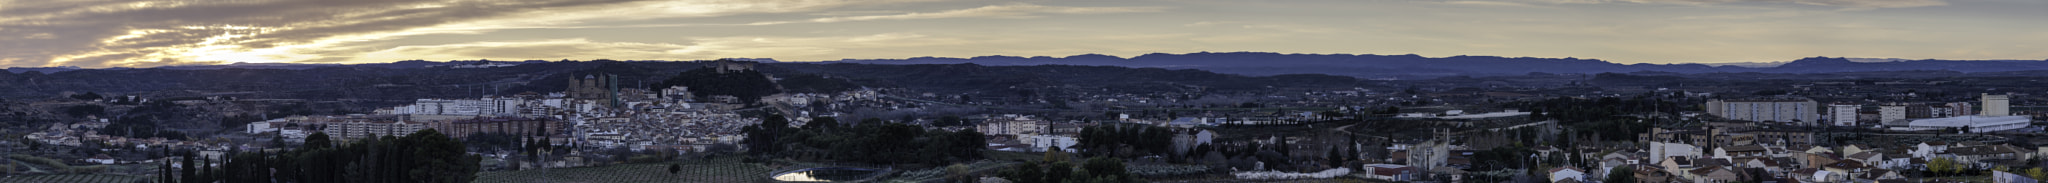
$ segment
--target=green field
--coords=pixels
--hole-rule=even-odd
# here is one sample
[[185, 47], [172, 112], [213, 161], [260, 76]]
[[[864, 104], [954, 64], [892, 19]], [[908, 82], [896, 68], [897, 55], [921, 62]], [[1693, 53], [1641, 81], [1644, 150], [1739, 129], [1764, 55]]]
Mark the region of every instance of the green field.
[[150, 181], [149, 177], [121, 175], [99, 174], [62, 174], [60, 175], [39, 175], [19, 176], [0, 178], [0, 182], [15, 183], [144, 183]]
[[[565, 183], [660, 182], [766, 182], [765, 175], [772, 169], [759, 165], [742, 163], [737, 155], [713, 159], [709, 161], [696, 160], [684, 161], [672, 161], [668, 163], [652, 163], [626, 164], [592, 167], [550, 169], [545, 171], [537, 170], [481, 172], [475, 182], [484, 183], [517, 183], [532, 182]], [[683, 170], [678, 174], [668, 173], [668, 166], [672, 163], [681, 163]]]

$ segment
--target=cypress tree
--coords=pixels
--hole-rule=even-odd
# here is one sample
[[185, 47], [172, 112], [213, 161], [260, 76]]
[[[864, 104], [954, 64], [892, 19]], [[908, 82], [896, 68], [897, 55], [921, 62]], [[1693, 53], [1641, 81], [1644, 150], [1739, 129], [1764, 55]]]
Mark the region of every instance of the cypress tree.
[[159, 173], [159, 181], [163, 183], [173, 183], [177, 181], [174, 178], [174, 174], [170, 173], [173, 169], [170, 161], [166, 160], [161, 165]]
[[198, 165], [200, 166], [199, 182], [213, 182], [218, 177], [214, 174], [218, 172], [214, 170], [214, 167], [210, 166], [211, 162], [211, 158], [201, 158], [202, 163]]
[[199, 182], [197, 174], [198, 173], [195, 168], [196, 164], [194, 162], [191, 157], [192, 153], [188, 151], [181, 156], [182, 160], [181, 174], [180, 178], [180, 182], [184, 182], [191, 183]]

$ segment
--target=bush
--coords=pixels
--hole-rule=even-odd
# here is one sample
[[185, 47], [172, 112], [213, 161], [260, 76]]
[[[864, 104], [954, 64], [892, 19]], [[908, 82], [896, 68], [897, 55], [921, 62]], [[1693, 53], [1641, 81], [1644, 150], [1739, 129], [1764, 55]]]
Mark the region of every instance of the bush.
[[1133, 165], [1128, 167], [1128, 172], [1137, 176], [1150, 177], [1174, 176], [1189, 175], [1194, 175], [1206, 173], [1214, 169], [1204, 165]]

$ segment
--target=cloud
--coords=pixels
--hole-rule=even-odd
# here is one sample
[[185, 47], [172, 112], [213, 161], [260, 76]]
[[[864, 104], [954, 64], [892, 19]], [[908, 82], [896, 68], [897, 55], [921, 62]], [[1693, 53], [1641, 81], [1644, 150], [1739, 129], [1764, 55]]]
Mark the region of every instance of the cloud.
[[364, 47], [360, 43], [431, 34], [477, 34], [501, 29], [563, 27], [590, 22], [642, 20], [659, 18], [724, 16], [737, 14], [812, 11], [860, 3], [890, 3], [903, 1], [783, 0], [742, 1], [718, 0], [294, 0], [183, 1], [177, 0], [26, 1], [0, 0], [0, 49], [0, 66], [25, 66], [140, 67], [221, 62], [273, 62], [317, 60], [332, 61], [333, 53], [343, 50], [382, 49]]
[[516, 41], [495, 41], [434, 45], [402, 46], [368, 53], [352, 61], [383, 61], [412, 59], [451, 60], [491, 59], [496, 60], [551, 59], [687, 60], [738, 57], [752, 57], [775, 56], [779, 58], [817, 58], [837, 54], [845, 54], [844, 50], [855, 49], [876, 49], [941, 46], [974, 43], [987, 40], [972, 40], [949, 38], [935, 38], [913, 33], [884, 33], [878, 34], [847, 36], [790, 37], [784, 36], [746, 36], [685, 38], [682, 43], [610, 42], [599, 42], [581, 38]]
[[625, 59], [671, 59], [688, 56], [674, 51], [689, 48], [689, 46], [664, 43], [608, 42], [595, 42], [585, 39], [554, 39], [550, 40], [480, 42], [438, 45], [404, 46], [364, 54], [363, 59], [374, 60], [433, 59], [439, 60], [472, 59], [496, 59], [500, 60], [553, 58], [580, 59], [616, 58]]
[[[1081, 7], [1047, 6], [1023, 3], [1014, 3], [1002, 5], [992, 5], [974, 8], [925, 13], [908, 13], [888, 15], [850, 16], [831, 17], [810, 19], [804, 22], [825, 23], [859, 21], [886, 20], [939, 19], [948, 18], [1033, 18], [1048, 14], [1097, 14], [1151, 12], [1158, 12], [1167, 8], [1161, 7]], [[791, 23], [797, 23], [788, 21], [755, 22], [751, 25], [767, 25]]]
[[1850, 8], [1904, 8], [1948, 5], [1945, 0], [1625, 0], [1627, 1], [1643, 3], [1664, 3], [1687, 4], [1705, 4], [1738, 3], [1750, 2], [1757, 3], [1790, 3], [1823, 6], [1830, 6]]
[[1459, 1], [1447, 1], [1441, 2], [1446, 4], [1465, 5], [1492, 6], [1501, 6], [1524, 7], [1533, 7], [1533, 5], [1522, 3], [1517, 2], [1499, 1], [1466, 1], [1463, 0]]
[[1442, 1], [1448, 4], [1505, 6], [1525, 6], [1529, 3], [1564, 4], [1632, 3], [1659, 4], [1706, 5], [1737, 3], [1785, 3], [1848, 8], [1853, 9], [1894, 8], [1905, 8], [1949, 5], [1945, 0], [1513, 0], [1491, 1], [1458, 0], [1454, 1]]
[[1351, 33], [1354, 31], [1317, 25], [1312, 25], [1288, 23], [1256, 23], [1233, 21], [1201, 21], [1193, 23], [1185, 24], [1181, 26], [1188, 27], [1232, 27], [1246, 29], [1257, 29], [1288, 32], [1293, 33], [1321, 34], [1344, 33]]

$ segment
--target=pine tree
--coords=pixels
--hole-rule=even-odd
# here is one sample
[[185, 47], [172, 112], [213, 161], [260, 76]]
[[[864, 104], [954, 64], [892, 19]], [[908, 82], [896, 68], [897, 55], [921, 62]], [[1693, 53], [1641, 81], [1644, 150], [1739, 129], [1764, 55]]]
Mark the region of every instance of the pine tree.
[[1337, 147], [1334, 147], [1329, 148], [1325, 157], [1328, 161], [1327, 166], [1332, 167], [1341, 167], [1344, 159]]
[[1635, 178], [1633, 174], [1632, 168], [1626, 167], [1617, 167], [1610, 170], [1607, 175], [1604, 182], [1613, 183], [1631, 183], [1636, 182]]

